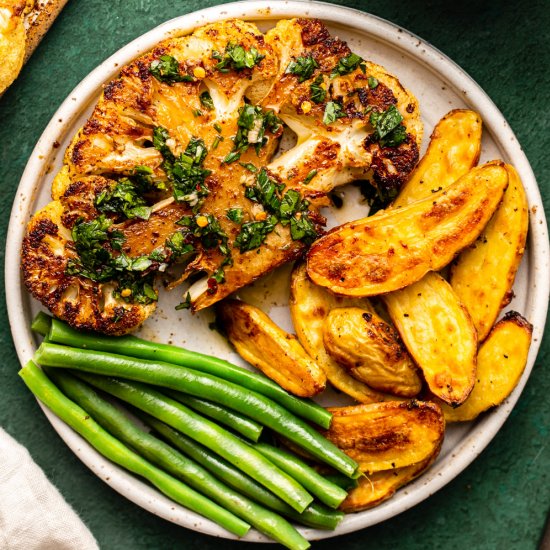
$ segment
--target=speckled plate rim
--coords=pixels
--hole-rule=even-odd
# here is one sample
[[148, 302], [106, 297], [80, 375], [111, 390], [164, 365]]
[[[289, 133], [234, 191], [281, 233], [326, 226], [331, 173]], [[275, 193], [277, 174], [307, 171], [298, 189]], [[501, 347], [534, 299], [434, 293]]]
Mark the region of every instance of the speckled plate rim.
[[[186, 34], [198, 26], [219, 20], [234, 17], [256, 20], [301, 16], [317, 18], [366, 33], [412, 56], [467, 95], [467, 103], [481, 114], [485, 125], [514, 164], [524, 183], [530, 206], [531, 225], [529, 239], [529, 252], [533, 267], [528, 275], [530, 290], [528, 301], [531, 321], [534, 325], [533, 340], [526, 369], [519, 383], [506, 402], [482, 419], [454, 451], [451, 458], [426, 472], [423, 476], [408, 486], [405, 497], [361, 513], [348, 515], [335, 531], [329, 532], [305, 528], [299, 530], [310, 540], [322, 539], [355, 531], [388, 519], [414, 506], [434, 493], [457, 476], [481, 453], [502, 426], [520, 395], [531, 371], [542, 339], [549, 298], [549, 250], [547, 226], [540, 194], [532, 169], [515, 136], [501, 113], [479, 85], [449, 58], [417, 36], [382, 19], [354, 9], [318, 2], [290, 1], [286, 2], [248, 1], [217, 6], [172, 19], [133, 41], [110, 57], [84, 79], [65, 100], [46, 127], [29, 160], [19, 185], [11, 215], [7, 239], [5, 276], [8, 313], [15, 346], [22, 366], [32, 357], [36, 346], [29, 325], [28, 313], [23, 302], [24, 289], [19, 272], [20, 248], [26, 224], [31, 215], [35, 193], [45, 173], [51, 153], [51, 143], [69, 126], [80, 111], [96, 98], [102, 84], [114, 75], [118, 68], [151, 48], [160, 40], [178, 34]], [[200, 532], [226, 538], [236, 538], [211, 522], [175, 504], [152, 488], [105, 459], [84, 440], [46, 408], [41, 406], [54, 428], [73, 451], [92, 471], [118, 492], [140, 506], [170, 521]], [[265, 542], [268, 538], [252, 530], [243, 540]]]

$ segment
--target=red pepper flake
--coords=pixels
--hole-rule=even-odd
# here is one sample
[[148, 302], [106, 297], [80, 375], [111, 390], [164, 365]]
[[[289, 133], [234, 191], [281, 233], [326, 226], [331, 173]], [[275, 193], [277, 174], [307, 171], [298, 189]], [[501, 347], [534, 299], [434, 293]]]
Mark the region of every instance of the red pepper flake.
[[207, 288], [207, 293], [210, 295], [215, 294], [218, 288], [218, 283], [215, 278], [211, 277], [207, 280], [208, 290]]

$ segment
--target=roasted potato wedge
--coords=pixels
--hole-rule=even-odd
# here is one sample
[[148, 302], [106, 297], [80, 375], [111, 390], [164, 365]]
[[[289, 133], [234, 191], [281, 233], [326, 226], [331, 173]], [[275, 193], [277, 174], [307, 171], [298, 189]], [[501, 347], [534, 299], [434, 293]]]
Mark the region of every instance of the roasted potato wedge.
[[345, 393], [361, 403], [370, 403], [390, 399], [390, 397], [374, 390], [367, 385], [353, 377], [327, 353], [323, 341], [323, 326], [326, 318], [331, 310], [338, 307], [348, 307], [357, 306], [374, 313], [373, 308], [366, 299], [358, 299], [338, 297], [311, 282], [306, 273], [306, 267], [304, 263], [297, 263], [294, 268], [291, 277], [290, 302], [290, 311], [295, 331], [299, 341], [310, 356], [324, 371], [328, 379], [334, 387]]
[[427, 151], [417, 166], [393, 203], [391, 208], [400, 208], [432, 196], [435, 192], [446, 188], [468, 172], [472, 167], [476, 166], [479, 159], [481, 147], [482, 121], [480, 117], [475, 111], [460, 109], [451, 111], [441, 119], [433, 130]]
[[478, 415], [492, 407], [499, 405], [506, 399], [518, 383], [526, 364], [532, 335], [532, 325], [519, 314], [515, 312], [510, 312], [495, 325], [484, 343], [480, 346], [477, 358], [477, 372], [475, 385], [469, 397], [460, 407], [452, 408], [444, 404], [442, 406], [446, 420], [450, 422], [469, 421], [475, 419]]
[[529, 221], [527, 199], [519, 176], [513, 166], [505, 165], [509, 178], [509, 185], [497, 210], [482, 233], [473, 245], [461, 253], [452, 268], [450, 282], [454, 290], [468, 310], [478, 332], [478, 337], [481, 342], [486, 338], [501, 309], [509, 303], [513, 295], [512, 288], [516, 273], [524, 253]]
[[342, 225], [318, 240], [311, 247], [307, 256], [307, 272], [313, 282], [338, 294], [349, 296], [372, 296], [403, 288], [419, 280], [430, 270], [437, 270], [448, 264], [458, 252], [473, 242], [480, 234], [499, 204], [508, 182], [508, 174], [501, 161], [494, 161], [472, 170], [446, 189], [434, 194], [430, 197], [402, 208], [382, 211], [370, 217]]
[[434, 462], [438, 455], [440, 449], [438, 449], [430, 457], [416, 464], [390, 470], [379, 471], [367, 476], [360, 477], [358, 481], [358, 486], [350, 490], [346, 498], [338, 508], [345, 513], [352, 513], [357, 512], [377, 506], [394, 495], [396, 491], [420, 475]]
[[432, 456], [441, 445], [444, 437], [445, 421], [440, 407], [434, 403], [412, 400], [369, 404], [329, 409], [333, 416], [331, 427], [323, 432], [326, 437], [351, 457], [358, 462], [360, 471], [368, 474], [379, 471], [408, 466], [422, 461]]
[[375, 389], [404, 397], [412, 397], [418, 394], [422, 384], [414, 364], [395, 329], [376, 314], [357, 307], [346, 307], [331, 310], [325, 320], [323, 327], [323, 339], [326, 350], [330, 356], [346, 369], [349, 374]]
[[465, 401], [473, 388], [476, 372], [477, 338], [476, 331], [466, 309], [460, 302], [449, 284], [438, 274], [431, 272], [418, 282], [403, 289], [384, 296], [388, 311], [408, 350], [423, 373], [430, 390], [438, 397], [450, 405], [457, 406]]
[[300, 397], [311, 397], [322, 391], [326, 384], [326, 377], [324, 372], [306, 352], [294, 335], [289, 334], [276, 325], [267, 315], [257, 308], [244, 302], [230, 299], [222, 302], [217, 306], [218, 317], [221, 321], [229, 339], [241, 357], [256, 367], [286, 390]]

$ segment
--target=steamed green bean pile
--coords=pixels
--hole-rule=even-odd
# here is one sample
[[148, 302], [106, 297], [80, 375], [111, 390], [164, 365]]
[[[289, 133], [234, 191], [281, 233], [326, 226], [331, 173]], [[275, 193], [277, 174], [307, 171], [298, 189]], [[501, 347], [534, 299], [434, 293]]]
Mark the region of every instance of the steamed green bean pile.
[[[331, 414], [313, 402], [294, 397], [265, 377], [219, 359], [164, 344], [156, 344], [131, 336], [111, 337], [75, 331], [60, 321], [39, 313], [31, 328], [46, 337], [34, 357], [19, 373], [34, 395], [107, 458], [150, 482], [171, 499], [241, 537], [252, 527], [291, 549], [306, 549], [310, 544], [289, 521], [318, 529], [334, 529], [344, 516], [337, 508], [347, 496], [346, 487], [353, 487], [358, 474], [358, 465], [309, 424], [313, 422], [326, 429], [330, 424]], [[295, 455], [265, 441], [266, 428], [299, 448], [319, 463], [330, 466], [336, 471], [332, 479], [322, 476], [306, 462]], [[120, 402], [144, 423], [139, 425], [123, 412]]]

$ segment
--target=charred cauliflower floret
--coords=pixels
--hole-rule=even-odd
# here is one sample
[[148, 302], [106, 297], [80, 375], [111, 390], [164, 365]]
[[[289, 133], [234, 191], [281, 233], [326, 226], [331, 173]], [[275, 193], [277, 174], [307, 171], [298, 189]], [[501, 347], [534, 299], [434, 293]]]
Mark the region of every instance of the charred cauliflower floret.
[[[74, 173], [130, 173], [137, 164], [151, 167], [159, 178], [167, 178], [163, 152], [155, 144], [155, 127], [166, 131], [166, 146], [173, 155], [181, 155], [191, 139], [199, 137], [210, 146], [219, 135], [228, 141], [237, 131], [238, 110], [243, 105], [245, 92], [256, 80], [274, 77], [275, 60], [271, 49], [265, 44], [263, 36], [253, 24], [235, 20], [202, 27], [191, 35], [162, 42], [153, 50], [122, 69], [119, 77], [107, 84], [93, 113], [66, 152], [66, 162]], [[225, 144], [219, 149], [230, 149], [231, 142]]]
[[394, 196], [418, 160], [418, 148], [422, 135], [422, 125], [417, 101], [395, 78], [378, 65], [364, 60], [350, 50], [346, 43], [332, 36], [320, 21], [300, 19], [280, 22], [265, 37], [279, 57], [279, 73], [266, 97], [262, 101], [263, 106], [277, 110], [281, 118], [297, 135], [297, 146], [273, 162], [270, 168], [281, 177], [296, 182], [308, 181], [310, 192], [327, 191], [352, 180], [369, 178], [385, 196]]
[[[336, 186], [358, 178], [368, 178], [384, 192], [398, 188], [416, 162], [421, 131], [417, 101], [381, 68], [352, 53], [344, 42], [331, 37], [319, 20], [283, 20], [264, 36], [252, 23], [230, 20], [202, 27], [189, 36], [169, 39], [123, 68], [118, 78], [107, 84], [90, 118], [67, 149], [64, 167], [52, 186], [53, 203], [31, 220], [23, 251], [24, 276], [30, 291], [57, 315], [77, 326], [118, 334], [132, 330], [153, 311], [156, 298], [153, 280], [162, 271], [170, 288], [192, 276], [194, 282], [184, 294], [183, 308], [204, 309], [284, 263], [299, 257], [321, 232], [325, 221], [318, 208], [328, 204], [327, 193]], [[97, 311], [101, 311], [102, 324], [68, 292], [74, 312], [69, 314], [49, 297], [75, 285], [97, 296]], [[54, 252], [49, 245], [50, 237], [39, 246], [33, 232], [48, 217], [63, 237]], [[35, 283], [35, 264], [56, 263], [56, 282], [41, 290]], [[286, 127], [296, 134], [297, 143], [286, 152], [278, 153], [279, 139]], [[112, 314], [113, 302], [134, 313]]]
[[94, 330], [115, 335], [124, 333], [138, 326], [154, 311], [156, 304], [156, 292], [153, 287], [151, 277], [138, 272], [138, 277], [125, 276], [121, 277], [113, 276], [115, 259], [122, 257], [115, 244], [116, 232], [111, 230], [113, 223], [104, 216], [98, 216], [92, 201], [85, 200], [113, 187], [114, 183], [98, 176], [73, 182], [61, 198], [51, 202], [33, 216], [22, 245], [22, 266], [25, 283], [29, 291], [58, 317], [79, 328]]

